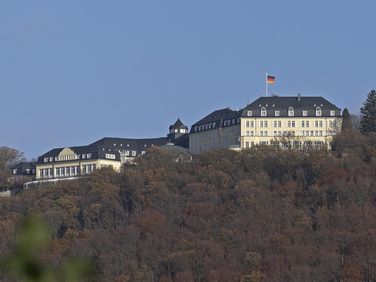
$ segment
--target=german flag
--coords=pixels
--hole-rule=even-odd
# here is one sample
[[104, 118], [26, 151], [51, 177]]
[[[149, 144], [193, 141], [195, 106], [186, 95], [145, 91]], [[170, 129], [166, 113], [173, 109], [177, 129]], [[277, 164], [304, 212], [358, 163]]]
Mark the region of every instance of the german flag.
[[269, 84], [274, 84], [275, 82], [275, 76], [267, 75], [266, 79], [266, 83]]

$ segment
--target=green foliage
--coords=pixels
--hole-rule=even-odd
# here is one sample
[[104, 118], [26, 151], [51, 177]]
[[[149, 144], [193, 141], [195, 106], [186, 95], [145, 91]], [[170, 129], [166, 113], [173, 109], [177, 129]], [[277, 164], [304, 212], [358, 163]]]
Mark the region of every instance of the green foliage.
[[51, 235], [48, 229], [38, 217], [30, 217], [25, 219], [18, 233], [14, 248], [11, 253], [0, 260], [0, 268], [12, 276], [16, 277], [22, 281], [29, 282], [75, 281], [80, 281], [89, 274], [92, 270], [92, 266], [85, 260], [71, 260], [67, 262], [60, 267], [55, 269], [40, 259], [40, 252], [47, 247], [50, 241]]
[[375, 132], [376, 132], [376, 90], [372, 90], [368, 95], [366, 100], [363, 104], [363, 107], [361, 108], [362, 118], [360, 123], [361, 125], [360, 129], [362, 133]]
[[353, 123], [352, 118], [347, 108], [346, 107], [343, 111], [342, 116], [343, 119], [342, 128], [343, 131], [353, 129]]

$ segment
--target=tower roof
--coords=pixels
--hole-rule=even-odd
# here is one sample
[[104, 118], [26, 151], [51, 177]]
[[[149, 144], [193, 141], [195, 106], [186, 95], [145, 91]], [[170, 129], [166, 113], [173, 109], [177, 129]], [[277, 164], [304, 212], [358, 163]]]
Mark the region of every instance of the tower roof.
[[188, 127], [184, 125], [180, 119], [179, 117], [176, 122], [168, 128], [171, 130], [172, 129], [179, 129], [183, 128], [184, 129], [188, 129]]

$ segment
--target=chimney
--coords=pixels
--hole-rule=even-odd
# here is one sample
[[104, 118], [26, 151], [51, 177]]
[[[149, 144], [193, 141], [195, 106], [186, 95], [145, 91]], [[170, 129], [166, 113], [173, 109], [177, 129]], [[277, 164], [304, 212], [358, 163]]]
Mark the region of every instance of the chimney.
[[297, 97], [297, 99], [300, 103], [301, 99], [301, 94], [299, 93]]

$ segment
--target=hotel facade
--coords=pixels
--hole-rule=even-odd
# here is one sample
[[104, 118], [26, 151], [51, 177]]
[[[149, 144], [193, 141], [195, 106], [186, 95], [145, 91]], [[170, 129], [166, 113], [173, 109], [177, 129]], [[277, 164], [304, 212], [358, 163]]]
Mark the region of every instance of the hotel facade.
[[111, 166], [116, 170], [120, 170], [123, 164], [132, 164], [135, 158], [146, 153], [148, 148], [155, 146], [169, 150], [173, 149], [171, 145], [177, 146], [181, 149], [174, 151], [187, 150], [193, 154], [198, 154], [212, 150], [223, 149], [241, 150], [257, 146], [275, 146], [283, 148], [306, 149], [312, 148], [317, 149], [324, 148], [329, 149], [333, 137], [341, 131], [342, 125], [341, 109], [322, 97], [304, 97], [299, 96], [281, 97], [277, 96], [261, 97], [240, 110], [232, 110], [228, 108], [217, 110], [211, 113], [192, 125], [188, 135], [188, 128], [179, 119], [170, 127], [167, 137], [143, 139], [115, 138], [103, 138], [87, 146], [69, 147], [53, 149], [39, 157], [36, 166], [36, 180], [42, 180], [59, 179], [85, 176], [102, 167]]
[[190, 141], [190, 153], [197, 154], [216, 149], [233, 149], [237, 150], [246, 149], [258, 145], [278, 146], [284, 148], [293, 148], [297, 149], [314, 148], [325, 148], [330, 149], [330, 144], [334, 136], [340, 132], [342, 127], [342, 118], [340, 109], [322, 97], [303, 97], [299, 95], [295, 97], [283, 97], [275, 96], [259, 98], [241, 110], [235, 111], [227, 108], [212, 113], [195, 123], [191, 128], [189, 137]]

